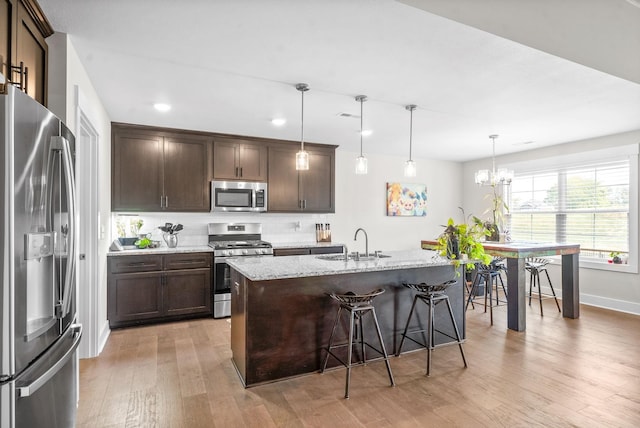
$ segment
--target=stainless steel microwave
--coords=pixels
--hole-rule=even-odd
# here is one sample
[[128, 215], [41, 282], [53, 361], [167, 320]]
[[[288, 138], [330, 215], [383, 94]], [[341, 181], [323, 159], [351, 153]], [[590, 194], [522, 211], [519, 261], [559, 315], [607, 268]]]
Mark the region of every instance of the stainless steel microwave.
[[211, 212], [266, 212], [267, 208], [267, 182], [248, 182], [226, 181], [211, 181]]

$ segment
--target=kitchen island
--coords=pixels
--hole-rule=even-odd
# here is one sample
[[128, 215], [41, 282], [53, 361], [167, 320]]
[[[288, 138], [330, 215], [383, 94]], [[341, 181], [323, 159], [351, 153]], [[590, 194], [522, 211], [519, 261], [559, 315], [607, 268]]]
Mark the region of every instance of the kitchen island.
[[[231, 337], [232, 359], [244, 385], [248, 387], [317, 371], [320, 369], [338, 305], [329, 297], [328, 293], [366, 293], [382, 287], [386, 292], [373, 300], [387, 351], [392, 355], [397, 348], [412, 303], [413, 291], [402, 286], [403, 282], [420, 282], [440, 283], [453, 278], [458, 282], [447, 290], [458, 326], [463, 337], [465, 333], [464, 301], [462, 275], [457, 275], [450, 261], [427, 249], [384, 253], [388, 257], [357, 261], [344, 261], [335, 255], [327, 256], [306, 255], [302, 256], [239, 258], [227, 260], [231, 269]], [[454, 336], [445, 307], [436, 309], [436, 322], [444, 333]], [[375, 344], [374, 326], [366, 319], [364, 323], [365, 337]], [[411, 328], [426, 325], [426, 310], [421, 310], [418, 317], [414, 317]], [[445, 335], [436, 334], [436, 344], [452, 340]], [[417, 350], [417, 344], [406, 342], [403, 351]], [[329, 367], [340, 365], [335, 359], [329, 358]], [[367, 358], [376, 358], [373, 351]]]

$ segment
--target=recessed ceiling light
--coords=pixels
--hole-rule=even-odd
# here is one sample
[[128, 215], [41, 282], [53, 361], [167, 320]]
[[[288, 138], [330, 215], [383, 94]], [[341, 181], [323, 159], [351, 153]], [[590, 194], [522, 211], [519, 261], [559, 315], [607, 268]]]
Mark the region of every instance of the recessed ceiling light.
[[271, 120], [271, 123], [275, 126], [282, 126], [286, 123], [286, 119], [282, 118], [275, 118]]
[[171, 106], [169, 104], [163, 103], [155, 103], [154, 106], [155, 109], [161, 112], [166, 112], [170, 110], [171, 110]]

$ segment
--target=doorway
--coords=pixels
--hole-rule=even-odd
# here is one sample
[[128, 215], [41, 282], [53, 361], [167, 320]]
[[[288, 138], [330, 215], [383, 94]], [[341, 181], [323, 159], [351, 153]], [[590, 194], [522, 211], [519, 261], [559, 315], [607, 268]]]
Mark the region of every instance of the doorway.
[[77, 276], [78, 320], [83, 326], [84, 337], [79, 346], [79, 358], [89, 358], [97, 356], [99, 352], [98, 299], [99, 284], [98, 275], [98, 243], [100, 231], [99, 192], [99, 164], [98, 159], [99, 135], [91, 119], [89, 104], [83, 96], [78, 86], [76, 86], [76, 168], [79, 222], [79, 256]]

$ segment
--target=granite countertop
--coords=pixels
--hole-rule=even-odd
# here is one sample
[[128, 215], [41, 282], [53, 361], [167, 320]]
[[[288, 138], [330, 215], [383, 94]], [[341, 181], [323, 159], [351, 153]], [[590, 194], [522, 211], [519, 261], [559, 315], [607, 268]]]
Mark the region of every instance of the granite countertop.
[[258, 281], [316, 276], [334, 275], [341, 274], [378, 271], [451, 265], [451, 261], [438, 255], [435, 251], [423, 250], [411, 250], [407, 251], [392, 251], [383, 253], [391, 257], [362, 261], [325, 260], [316, 255], [273, 257], [257, 257], [235, 258], [229, 259], [225, 262], [251, 281]]
[[109, 256], [126, 256], [131, 255], [168, 254], [186, 253], [195, 252], [213, 252], [213, 249], [207, 245], [199, 245], [197, 246], [178, 246], [174, 248], [169, 248], [165, 246], [162, 246], [158, 248], [134, 249], [127, 249], [120, 251], [110, 251], [106, 254]]
[[331, 242], [323, 242], [307, 241], [305, 242], [272, 242], [272, 247], [275, 249], [302, 248], [313, 248], [332, 247], [343, 246], [343, 243]]

